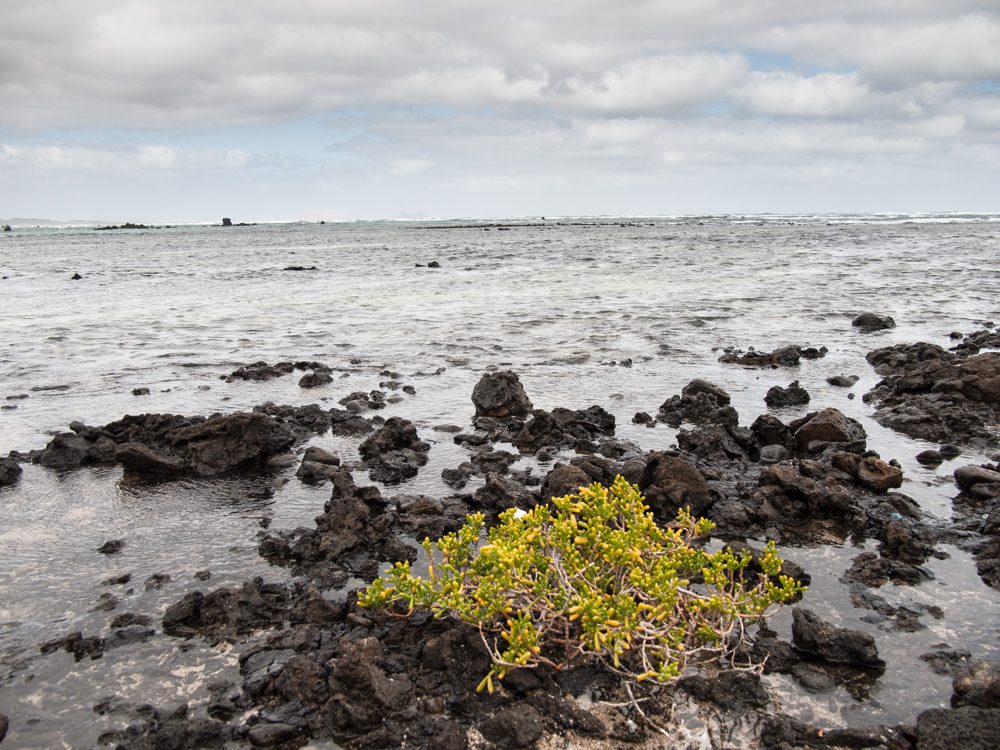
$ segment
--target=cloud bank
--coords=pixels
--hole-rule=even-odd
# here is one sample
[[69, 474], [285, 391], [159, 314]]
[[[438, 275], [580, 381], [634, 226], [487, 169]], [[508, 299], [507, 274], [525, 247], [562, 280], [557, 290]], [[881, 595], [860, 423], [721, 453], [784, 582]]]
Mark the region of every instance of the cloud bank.
[[[252, 201], [272, 184], [290, 192], [282, 213], [389, 215], [400, 212], [521, 214], [547, 202], [555, 212], [667, 213], [737, 210], [802, 210], [801, 183], [815, 182], [815, 210], [861, 210], [877, 184], [914, 209], [967, 207], [983, 191], [995, 187], [1000, 157], [1000, 12], [994, 0], [836, 1], [824, 4], [769, 0], [662, 0], [472, 3], [467, 0], [290, 2], [50, 0], [7, 9], [0, 61], [0, 203], [41, 199], [31, 190], [45, 178], [93, 179], [109, 201], [150, 179], [179, 188], [186, 180], [208, 182], [234, 199]], [[197, 189], [171, 204], [179, 216], [196, 210]], [[884, 200], [868, 209], [907, 208]], [[411, 198], [414, 180], [426, 187]]]

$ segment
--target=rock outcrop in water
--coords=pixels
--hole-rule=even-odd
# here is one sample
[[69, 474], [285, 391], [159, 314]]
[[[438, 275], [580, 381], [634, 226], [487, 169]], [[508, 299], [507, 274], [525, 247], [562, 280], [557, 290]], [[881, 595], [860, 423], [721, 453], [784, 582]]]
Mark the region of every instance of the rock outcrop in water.
[[473, 390], [472, 400], [476, 408], [476, 416], [482, 416], [502, 419], [529, 415], [533, 407], [517, 374], [511, 371], [484, 374]]
[[989, 352], [967, 356], [948, 352], [933, 343], [899, 344], [875, 350], [866, 355], [867, 360], [883, 378], [864, 398], [877, 407], [874, 416], [879, 423], [915, 438], [942, 443], [969, 443], [983, 447], [997, 444], [998, 438], [995, 427], [1000, 421], [1000, 352]]
[[728, 350], [719, 358], [719, 362], [723, 363], [740, 365], [745, 367], [766, 368], [789, 367], [797, 366], [801, 359], [818, 359], [824, 357], [827, 352], [827, 347], [804, 347], [796, 345], [790, 345], [768, 352], [761, 352], [751, 349], [746, 352], [735, 350]]

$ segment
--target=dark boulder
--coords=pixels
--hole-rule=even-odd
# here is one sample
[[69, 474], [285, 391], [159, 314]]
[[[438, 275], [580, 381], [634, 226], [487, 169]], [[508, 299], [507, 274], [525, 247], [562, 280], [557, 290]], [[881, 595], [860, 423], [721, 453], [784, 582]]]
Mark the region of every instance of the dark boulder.
[[863, 450], [866, 434], [860, 423], [842, 414], [838, 409], [827, 408], [817, 412], [812, 412], [801, 419], [793, 421], [789, 426], [798, 445], [803, 448], [807, 448], [813, 443], [831, 443], [858, 446]]
[[397, 484], [405, 479], [416, 476], [420, 467], [426, 464], [430, 445], [418, 438], [415, 424], [400, 417], [390, 417], [381, 428], [360, 444], [359, 451], [371, 472], [371, 479], [387, 484]]
[[895, 322], [891, 316], [883, 316], [870, 312], [866, 312], [858, 315], [852, 321], [852, 326], [859, 328], [867, 332], [889, 329], [895, 327]]
[[777, 445], [792, 448], [795, 444], [791, 430], [778, 418], [769, 414], [763, 414], [758, 417], [749, 428], [761, 446]]
[[731, 400], [730, 396], [724, 389], [706, 380], [700, 379], [693, 379], [682, 390], [681, 394], [670, 397], [659, 407], [659, 414], [662, 420], [675, 428], [685, 421], [696, 423], [700, 423], [708, 420], [711, 414], [721, 407], [729, 406]]
[[884, 662], [879, 658], [875, 641], [871, 635], [859, 631], [836, 627], [823, 621], [814, 612], [798, 607], [792, 609], [793, 618], [792, 633], [794, 646], [801, 651], [817, 656], [828, 662], [859, 667], [884, 668]]
[[541, 497], [546, 500], [555, 497], [561, 497], [577, 493], [581, 487], [588, 487], [593, 480], [580, 466], [559, 464], [550, 471], [543, 481], [541, 492]]
[[472, 400], [476, 408], [476, 416], [488, 416], [502, 419], [519, 416], [524, 416], [530, 413], [533, 407], [517, 375], [511, 371], [484, 374], [473, 390]]
[[765, 395], [764, 399], [768, 406], [776, 408], [783, 407], [803, 405], [809, 403], [810, 399], [809, 393], [799, 385], [799, 380], [791, 382], [786, 388], [777, 385], [770, 388]]
[[650, 508], [662, 519], [672, 519], [681, 508], [689, 508], [695, 516], [704, 515], [715, 500], [703, 474], [692, 464], [678, 456], [662, 452], [650, 452], [646, 458], [646, 465], [639, 483], [640, 489], [643, 493]]
[[597, 404], [582, 410], [572, 410], [559, 407], [549, 412], [540, 409], [532, 412], [532, 416], [511, 439], [512, 444], [524, 453], [534, 453], [543, 447], [567, 445], [574, 446], [581, 442], [597, 440], [603, 436], [615, 434], [616, 418]]
[[22, 475], [23, 471], [20, 465], [15, 461], [8, 458], [0, 459], [0, 487], [13, 485], [19, 481]]
[[301, 376], [298, 385], [302, 388], [308, 389], [322, 386], [333, 382], [333, 378], [330, 372], [326, 370], [317, 370]]
[[497, 747], [506, 750], [510, 748], [532, 748], [545, 732], [543, 718], [533, 706], [528, 703], [522, 703], [518, 705], [505, 707], [486, 720], [480, 727], [483, 736]]
[[499, 512], [513, 507], [530, 508], [536, 503], [536, 496], [521, 484], [514, 480], [495, 473], [488, 473], [485, 478], [485, 485], [473, 494], [473, 505], [492, 511]]

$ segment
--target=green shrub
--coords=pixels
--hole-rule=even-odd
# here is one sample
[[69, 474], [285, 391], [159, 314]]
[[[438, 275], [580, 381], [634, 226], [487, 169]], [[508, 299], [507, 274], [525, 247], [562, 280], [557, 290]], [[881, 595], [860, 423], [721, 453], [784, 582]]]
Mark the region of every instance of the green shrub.
[[726, 655], [746, 639], [745, 627], [763, 617], [776, 606], [792, 599], [805, 588], [780, 572], [782, 561], [770, 542], [759, 559], [762, 575], [749, 574], [750, 553], [708, 552], [695, 542], [706, 537], [715, 525], [682, 510], [667, 529], [656, 524], [638, 489], [619, 476], [609, 489], [596, 484], [528, 511], [507, 510], [484, 536], [484, 515], [470, 514], [461, 530], [422, 544], [431, 562], [426, 577], [413, 576], [408, 563], [398, 563], [359, 595], [358, 604], [367, 608], [392, 606], [408, 615], [415, 610], [429, 610], [436, 617], [450, 616], [478, 627], [494, 664], [477, 689], [493, 692], [494, 684], [511, 669], [545, 664], [560, 668], [584, 658], [597, 658], [612, 670], [639, 680], [670, 681], [682, 672], [688, 659], [697, 654]]

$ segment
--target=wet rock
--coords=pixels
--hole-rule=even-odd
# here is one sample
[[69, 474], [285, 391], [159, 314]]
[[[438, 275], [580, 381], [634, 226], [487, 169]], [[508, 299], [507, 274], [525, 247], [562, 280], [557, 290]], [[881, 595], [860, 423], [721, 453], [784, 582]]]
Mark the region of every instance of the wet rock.
[[793, 617], [792, 633], [794, 646], [801, 651], [815, 655], [831, 663], [849, 665], [859, 667], [884, 668], [884, 662], [879, 658], [874, 638], [870, 635], [859, 631], [835, 627], [823, 621], [812, 611], [796, 606], [792, 611]]
[[572, 464], [568, 465], [559, 464], [546, 475], [541, 488], [541, 497], [546, 500], [555, 497], [561, 497], [577, 493], [581, 487], [588, 487], [593, 481], [589, 475], [580, 467]]
[[476, 491], [473, 496], [474, 503], [479, 507], [499, 512], [512, 507], [531, 508], [536, 502], [536, 496], [521, 484], [516, 481], [495, 473], [488, 473], [485, 478], [485, 486]]
[[847, 388], [851, 387], [858, 382], [859, 377], [855, 375], [834, 375], [826, 379], [827, 383], [836, 387], [842, 387]]
[[1000, 709], [985, 709], [973, 707], [964, 707], [955, 709], [932, 709], [922, 712], [917, 718], [917, 750], [994, 750], [1000, 746]]
[[943, 462], [944, 458], [939, 451], [930, 449], [921, 452], [916, 455], [915, 458], [920, 464], [927, 466], [936, 466]]
[[493, 473], [504, 474], [508, 472], [512, 464], [519, 460], [519, 456], [507, 451], [499, 450], [487, 450], [473, 455], [470, 460], [471, 464], [479, 474]]
[[711, 677], [696, 675], [679, 680], [678, 687], [698, 699], [711, 702], [728, 711], [744, 711], [754, 708], [764, 708], [769, 702], [769, 697], [758, 676], [750, 672], [730, 670]]
[[646, 412], [637, 412], [632, 419], [632, 424], [643, 424], [650, 425], [656, 422], [655, 421], [654, 418]]
[[872, 587], [880, 587], [888, 581], [910, 585], [915, 585], [928, 579], [927, 572], [913, 564], [904, 561], [883, 557], [874, 552], [864, 552], [854, 558], [851, 566], [845, 574], [842, 580], [846, 582], [856, 582]]
[[837, 453], [831, 457], [832, 466], [850, 475], [861, 485], [875, 492], [885, 492], [890, 489], [901, 487], [903, 480], [903, 472], [898, 465], [886, 462], [875, 456], [861, 456], [851, 453]]
[[761, 746], [768, 749], [785, 750], [810, 748], [835, 750], [872, 748], [874, 750], [912, 750], [913, 746], [909, 733], [901, 728], [877, 726], [854, 728], [819, 728], [805, 724], [785, 716], [772, 716], [764, 719], [760, 733]]
[[91, 462], [89, 454], [92, 442], [73, 432], [56, 434], [39, 456], [38, 463], [43, 466], [52, 469], [61, 470], [75, 468]]
[[415, 425], [410, 421], [397, 417], [390, 417], [385, 424], [359, 446], [359, 452], [370, 470], [371, 479], [388, 485], [397, 484], [418, 474], [419, 468], [427, 463], [426, 453], [430, 450], [430, 445], [418, 439]]
[[104, 639], [96, 636], [85, 637], [81, 632], [76, 632], [67, 636], [44, 643], [40, 648], [40, 653], [49, 654], [59, 650], [63, 650], [72, 654], [77, 662], [88, 657], [93, 660], [102, 658], [105, 648]]
[[99, 744], [132, 750], [222, 750], [236, 739], [234, 731], [226, 725], [213, 720], [188, 717], [188, 705], [184, 704], [174, 709], [161, 710], [150, 706], [144, 706], [134, 713], [138, 720], [124, 729], [109, 731], [99, 737]]
[[476, 415], [493, 417], [502, 419], [528, 415], [533, 407], [517, 375], [511, 371], [484, 374], [473, 390], [472, 400], [476, 408]]
[[833, 408], [827, 408], [817, 412], [812, 412], [801, 419], [793, 421], [789, 426], [797, 444], [801, 447], [807, 447], [812, 443], [835, 443], [852, 445], [863, 444], [866, 438], [866, 434], [862, 426], [857, 421], [847, 417], [838, 410]]
[[953, 687], [952, 706], [975, 706], [981, 708], [989, 708], [1000, 709], [1000, 661], [979, 661], [958, 669], [953, 679]]
[[333, 378], [330, 372], [326, 370], [317, 370], [303, 375], [298, 382], [299, 387], [306, 389], [316, 388], [333, 382]]
[[499, 748], [525, 748], [533, 746], [536, 741], [540, 739], [544, 731], [544, 723], [542, 717], [532, 705], [524, 703], [519, 705], [507, 707], [499, 711], [483, 723], [480, 728], [484, 737], [494, 743]]
[[5, 458], [0, 460], [0, 487], [13, 485], [19, 481], [22, 475], [23, 471], [20, 465], [16, 461]]
[[167, 477], [184, 475], [188, 470], [188, 465], [182, 458], [163, 455], [144, 445], [136, 443], [130, 443], [119, 448], [116, 454], [116, 459], [132, 473], [147, 476], [157, 476]]
[[708, 425], [699, 427], [693, 430], [681, 430], [677, 436], [678, 446], [687, 453], [707, 462], [723, 462], [735, 459], [748, 458], [753, 460], [759, 457], [759, 451], [752, 433], [746, 429], [737, 428], [731, 425], [725, 426]]
[[161, 573], [155, 573], [146, 578], [144, 582], [144, 588], [146, 591], [157, 590], [161, 589], [164, 584], [170, 582], [172, 579], [169, 574]]
[[761, 446], [778, 445], [790, 448], [796, 446], [791, 430], [779, 419], [773, 415], [765, 414], [759, 416], [749, 428]]
[[150, 394], [150, 389], [147, 387], [140, 387], [132, 390], [131, 393], [134, 396], [141, 396]]
[[803, 405], [809, 403], [810, 399], [809, 393], [799, 385], [799, 380], [791, 382], [786, 388], [777, 385], [770, 388], [765, 395], [764, 399], [768, 406], [776, 408]]
[[[8, 730], [9, 724], [9, 720], [7, 716], [0, 712], [0, 743], [5, 738]], [[9, 231], [9, 226], [5, 227], [4, 231]]]
[[369, 434], [374, 430], [374, 426], [365, 418], [346, 410], [335, 409], [331, 409], [328, 414], [332, 432], [336, 435], [361, 436]]
[[855, 317], [852, 321], [852, 326], [859, 328], [867, 332], [889, 329], [895, 327], [895, 322], [892, 317], [879, 315], [871, 312], [865, 312]]
[[1000, 490], [1000, 471], [985, 466], [967, 465], [958, 468], [954, 472], [954, 477], [957, 485], [964, 491], [970, 491], [978, 485], [984, 485], [991, 488], [995, 487], [998, 493]]
[[457, 489], [465, 487], [471, 477], [476, 473], [476, 468], [470, 463], [464, 462], [455, 468], [447, 468], [443, 470], [441, 476], [443, 481], [450, 487]]
[[155, 629], [139, 625], [131, 625], [115, 629], [105, 638], [105, 649], [109, 650], [139, 643], [145, 642], [155, 635]]
[[106, 541], [96, 550], [100, 553], [107, 555], [111, 555], [118, 554], [125, 546], [125, 541], [120, 539]]
[[[752, 349], [746, 352], [734, 351], [728, 351], [719, 358], [719, 362], [737, 364], [745, 367], [772, 368], [797, 366], [802, 358], [804, 351], [802, 347], [795, 345], [791, 345], [768, 352], [759, 352]], [[818, 358], [824, 356], [826, 352], [826, 346], [809, 351], [809, 358]]]
[[678, 456], [662, 452], [650, 452], [646, 458], [646, 464], [639, 485], [648, 505], [662, 519], [673, 519], [680, 508], [689, 508], [695, 516], [704, 515], [713, 503], [714, 499], [703, 474], [692, 464]]
[[659, 414], [663, 421], [672, 426], [676, 427], [685, 421], [696, 423], [704, 422], [712, 412], [720, 407], [730, 405], [731, 397], [724, 389], [704, 379], [693, 379], [682, 389], [681, 394], [670, 397], [659, 407]]
[[82, 275], [77, 272], [76, 272], [70, 277], [72, 281], [73, 280], [80, 280], [84, 278]]
[[822, 693], [833, 689], [837, 683], [834, 677], [824, 670], [813, 664], [807, 663], [799, 663], [790, 669], [790, 673], [797, 683], [810, 693]]
[[532, 416], [513, 437], [510, 442], [521, 451], [525, 453], [534, 453], [543, 447], [564, 445], [573, 446], [582, 441], [595, 440], [606, 435], [613, 435], [615, 431], [615, 417], [598, 405], [594, 405], [583, 410], [572, 410], [559, 407], [549, 412], [540, 409], [532, 412]]
[[868, 353], [866, 357], [883, 379], [865, 396], [865, 400], [876, 404], [875, 418], [882, 424], [915, 438], [938, 442], [969, 442], [983, 447], [997, 444], [997, 437], [989, 428], [1000, 420], [1000, 352], [991, 352], [965, 357], [948, 352], [935, 345], [923, 343], [882, 348]]
[[[161, 625], [165, 634], [178, 637], [200, 635], [218, 638], [230, 638], [251, 633], [256, 630], [280, 626], [289, 618], [295, 604], [308, 598], [315, 605], [315, 596], [307, 597], [304, 589], [293, 590], [282, 584], [265, 582], [259, 577], [236, 588], [223, 587], [206, 593], [199, 591], [191, 592], [166, 609]], [[317, 608], [314, 617], [332, 617], [336, 609], [332, 603], [327, 603], [325, 610]]]
[[934, 672], [941, 675], [954, 675], [956, 671], [968, 665], [972, 655], [968, 650], [949, 647], [945, 644], [941, 644], [934, 650], [920, 655], [921, 660], [927, 662]]

